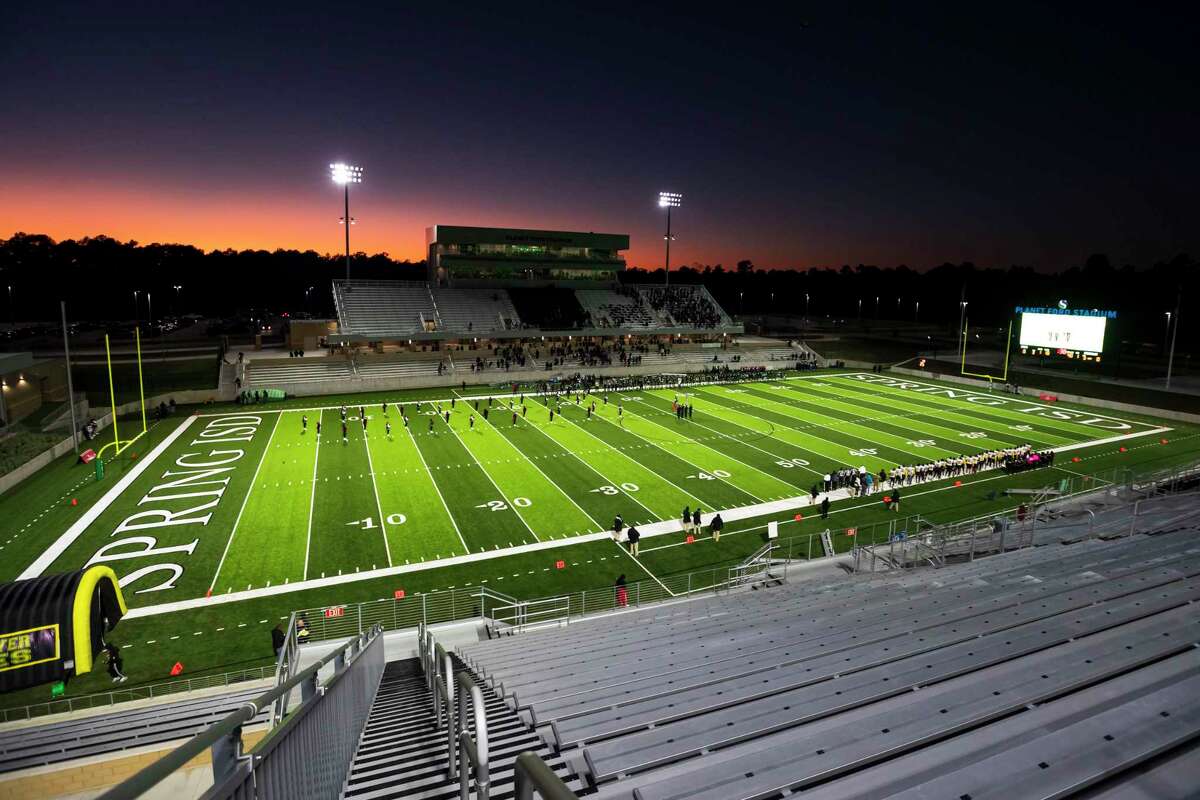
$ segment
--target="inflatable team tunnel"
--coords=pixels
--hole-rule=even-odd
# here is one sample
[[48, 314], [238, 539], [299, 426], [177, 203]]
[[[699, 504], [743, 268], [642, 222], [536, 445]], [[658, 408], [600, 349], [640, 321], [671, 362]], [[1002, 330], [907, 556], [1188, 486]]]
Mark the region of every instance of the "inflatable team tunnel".
[[115, 627], [127, 610], [115, 573], [108, 566], [95, 566], [74, 572], [0, 584], [0, 692], [9, 692], [51, 682], [64, 681], [92, 670], [96, 655], [103, 649], [104, 635]]

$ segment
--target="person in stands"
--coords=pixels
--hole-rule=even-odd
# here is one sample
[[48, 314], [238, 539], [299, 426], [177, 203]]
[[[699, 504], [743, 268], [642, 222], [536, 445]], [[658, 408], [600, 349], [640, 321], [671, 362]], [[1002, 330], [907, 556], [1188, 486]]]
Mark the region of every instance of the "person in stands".
[[277, 659], [285, 643], [286, 638], [281, 625], [277, 624], [272, 631], [272, 641], [274, 653]]
[[626, 607], [628, 602], [626, 583], [626, 576], [622, 573], [617, 578], [615, 584], [615, 593], [616, 605], [621, 608]]

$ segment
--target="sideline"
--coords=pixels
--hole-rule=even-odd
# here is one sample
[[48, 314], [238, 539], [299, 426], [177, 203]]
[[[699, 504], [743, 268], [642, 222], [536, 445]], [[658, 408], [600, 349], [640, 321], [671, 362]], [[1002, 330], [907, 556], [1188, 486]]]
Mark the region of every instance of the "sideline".
[[116, 482], [113, 486], [28, 567], [17, 578], [23, 580], [38, 577], [71, 545], [82, 535], [87, 528], [123, 494], [130, 485], [148, 469], [158, 456], [176, 441], [198, 419], [197, 414], [185, 418], [177, 428], [169, 434], [139, 462]]

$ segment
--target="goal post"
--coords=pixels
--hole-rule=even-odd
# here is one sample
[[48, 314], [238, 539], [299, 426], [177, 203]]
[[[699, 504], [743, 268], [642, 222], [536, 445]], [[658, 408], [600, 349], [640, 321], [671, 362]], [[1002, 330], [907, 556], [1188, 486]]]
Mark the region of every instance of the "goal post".
[[129, 439], [121, 439], [119, 431], [119, 408], [116, 396], [110, 340], [109, 334], [105, 333], [105, 353], [110, 395], [113, 437], [112, 441], [101, 447], [97, 454], [97, 460], [103, 462], [103, 458], [110, 449], [113, 451], [110, 457], [117, 457], [147, 432], [148, 427], [145, 402], [143, 368], [140, 344], [140, 327], [135, 327], [135, 348], [138, 379], [138, 402], [140, 406], [142, 429]]
[[968, 327], [965, 321], [962, 333], [963, 337], [963, 343], [960, 370], [960, 374], [967, 377], [973, 377], [988, 380], [989, 386], [994, 380], [1003, 383], [1007, 383], [1011, 348], [1012, 323], [1010, 319], [1007, 332], [1004, 354], [1002, 374], [998, 376], [988, 373], [970, 372], [966, 370], [967, 350], [969, 340], [968, 333]]

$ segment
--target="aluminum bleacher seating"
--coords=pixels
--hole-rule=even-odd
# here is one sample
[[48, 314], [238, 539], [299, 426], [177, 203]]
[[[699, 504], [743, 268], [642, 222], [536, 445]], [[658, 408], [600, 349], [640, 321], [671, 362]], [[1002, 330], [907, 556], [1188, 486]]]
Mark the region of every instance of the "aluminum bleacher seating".
[[[0, 773], [47, 765], [75, 759], [118, 752], [132, 748], [175, 741], [195, 734], [263, 692], [260, 688], [222, 694], [39, 725], [16, 727], [0, 731]], [[257, 719], [265, 720], [269, 709], [264, 709]]]
[[349, 362], [342, 358], [333, 357], [291, 358], [285, 363], [257, 364], [253, 361], [249, 362], [246, 373], [245, 388], [269, 388], [289, 384], [344, 380], [353, 376], [354, 372]]
[[590, 314], [593, 326], [600, 328], [648, 329], [665, 326], [669, 324], [650, 308], [635, 290], [620, 292], [612, 290], [592, 290], [576, 290], [575, 294], [582, 308]]
[[501, 289], [449, 288], [437, 288], [432, 290], [441, 330], [465, 333], [484, 333], [520, 327], [520, 319], [506, 291]]
[[[563, 628], [530, 632], [459, 648], [461, 659], [560, 752], [597, 797], [648, 800], [767, 798], [800, 790], [821, 798], [1034, 796], [1106, 779], [1200, 736], [1200, 619], [1193, 610], [1200, 599], [1200, 544], [1196, 520], [1180, 514], [1193, 497], [1166, 504], [1147, 534], [1026, 548], [961, 564], [783, 586], [633, 610]], [[1193, 770], [1190, 788], [1200, 785], [1200, 756], [1184, 753], [1179, 767]], [[1149, 767], [1129, 777], [1146, 784]]]
[[428, 287], [424, 282], [354, 280], [332, 282], [341, 332], [372, 337], [395, 338], [423, 331], [423, 322], [436, 321], [434, 306]]

